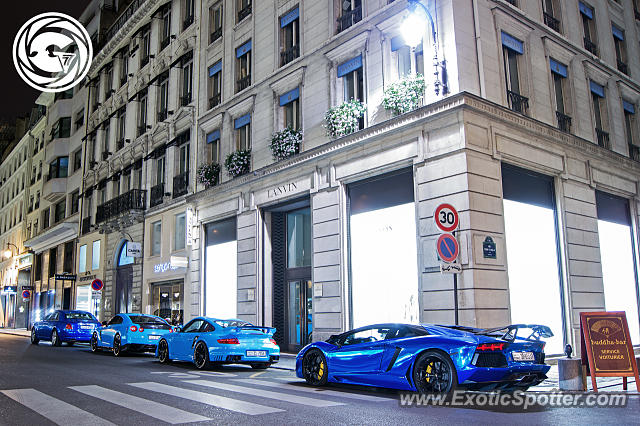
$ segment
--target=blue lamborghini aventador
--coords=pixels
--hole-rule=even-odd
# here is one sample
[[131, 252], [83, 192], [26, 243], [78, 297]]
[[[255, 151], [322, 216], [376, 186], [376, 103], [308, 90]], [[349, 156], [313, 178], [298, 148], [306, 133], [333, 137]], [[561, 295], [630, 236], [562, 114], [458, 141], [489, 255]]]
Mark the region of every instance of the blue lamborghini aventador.
[[391, 324], [381, 324], [363, 327], [333, 336], [325, 342], [315, 342], [304, 347], [296, 357], [296, 374], [312, 385], [319, 386], [330, 382], [383, 387], [427, 393], [438, 392], [446, 393], [458, 388], [474, 390], [524, 390], [543, 381], [550, 366], [544, 363], [544, 342], [540, 339], [554, 336], [549, 328], [541, 325], [512, 325], [500, 328], [482, 329], [458, 326]]

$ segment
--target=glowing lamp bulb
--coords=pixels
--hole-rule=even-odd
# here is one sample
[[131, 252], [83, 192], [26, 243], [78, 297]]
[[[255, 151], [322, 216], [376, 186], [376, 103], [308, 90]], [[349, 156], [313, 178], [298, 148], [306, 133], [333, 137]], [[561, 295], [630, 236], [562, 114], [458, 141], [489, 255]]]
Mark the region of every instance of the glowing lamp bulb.
[[12, 255], [12, 253], [10, 249], [8, 249], [4, 251], [4, 254], [3, 252], [5, 258], [9, 259]]
[[405, 18], [401, 25], [401, 31], [404, 42], [411, 47], [414, 48], [420, 44], [425, 34], [427, 25], [426, 21], [417, 10], [414, 10]]

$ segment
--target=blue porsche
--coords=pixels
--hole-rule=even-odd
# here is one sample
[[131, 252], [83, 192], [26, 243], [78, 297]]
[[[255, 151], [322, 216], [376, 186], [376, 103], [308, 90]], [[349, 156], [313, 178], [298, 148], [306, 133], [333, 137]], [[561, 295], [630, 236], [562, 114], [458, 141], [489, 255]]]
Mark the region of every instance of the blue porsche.
[[163, 319], [157, 316], [152, 315], [128, 313], [116, 315], [108, 322], [94, 332], [91, 338], [90, 342], [92, 353], [105, 349], [111, 350], [115, 356], [120, 356], [124, 351], [139, 352], [155, 352], [157, 344], [163, 335], [174, 332], [174, 328]]
[[43, 320], [34, 323], [31, 330], [31, 343], [36, 345], [42, 340], [46, 340], [51, 342], [52, 346], [60, 346], [64, 342], [71, 346], [77, 342], [89, 342], [95, 329], [101, 325], [99, 321], [90, 312], [71, 310], [57, 310], [45, 316]]
[[272, 337], [276, 330], [275, 328], [255, 326], [239, 319], [223, 320], [205, 317], [197, 317], [188, 323], [177, 332], [169, 335], [164, 335], [158, 344], [156, 355], [161, 363], [167, 363], [174, 360], [193, 362], [198, 369], [208, 369], [211, 365], [232, 364], [247, 364], [256, 369], [265, 369], [279, 361], [280, 348]]
[[485, 329], [457, 326], [390, 324], [380, 324], [363, 327], [330, 337], [327, 341], [315, 342], [304, 347], [296, 357], [296, 375], [312, 385], [320, 386], [330, 382], [382, 387], [430, 393], [447, 393], [459, 388], [474, 390], [524, 390], [543, 381], [550, 366], [544, 363], [544, 342], [540, 339], [554, 336], [549, 327], [538, 325], [512, 325], [500, 328]]

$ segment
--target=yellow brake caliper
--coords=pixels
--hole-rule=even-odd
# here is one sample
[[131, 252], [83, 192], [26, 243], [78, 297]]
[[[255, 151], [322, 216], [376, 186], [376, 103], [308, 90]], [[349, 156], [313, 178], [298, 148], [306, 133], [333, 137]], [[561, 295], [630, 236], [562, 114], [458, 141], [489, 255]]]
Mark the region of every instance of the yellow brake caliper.
[[430, 382], [430, 375], [432, 371], [432, 367], [433, 363], [431, 363], [427, 366], [425, 374], [425, 378], [427, 382]]
[[324, 371], [324, 364], [325, 363], [321, 362], [319, 367], [318, 374], [318, 380], [319, 380], [323, 377]]

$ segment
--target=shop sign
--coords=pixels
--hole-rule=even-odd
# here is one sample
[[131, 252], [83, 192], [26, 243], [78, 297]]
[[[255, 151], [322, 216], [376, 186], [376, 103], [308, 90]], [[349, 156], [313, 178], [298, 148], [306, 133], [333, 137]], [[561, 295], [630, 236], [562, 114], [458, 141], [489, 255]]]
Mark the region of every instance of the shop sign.
[[194, 243], [194, 232], [193, 230], [196, 225], [197, 227], [197, 218], [191, 208], [187, 208], [186, 213], [186, 229], [185, 233], [186, 241], [186, 246], [192, 246]]
[[128, 241], [126, 244], [126, 255], [127, 257], [140, 258], [142, 255], [142, 250], [141, 243]]
[[7, 294], [16, 294], [17, 292], [17, 286], [4, 286], [2, 293]]
[[297, 189], [297, 184], [294, 182], [292, 182], [287, 184], [278, 186], [267, 190], [267, 198], [276, 198], [282, 195], [285, 195], [289, 193], [295, 192]]
[[311, 178], [304, 178], [299, 180], [274, 185], [266, 188], [266, 190], [256, 192], [254, 201], [256, 205], [259, 205], [268, 202], [270, 202], [293, 195], [302, 193], [311, 189]]
[[79, 282], [90, 281], [94, 280], [96, 277], [96, 275], [86, 275], [78, 278], [78, 280]]
[[496, 244], [492, 238], [493, 237], [487, 236], [484, 241], [482, 246], [483, 254], [483, 258], [494, 259], [496, 259]]
[[188, 265], [188, 259], [187, 257], [175, 256], [171, 256], [170, 259], [170, 263], [172, 266], [179, 267], [187, 267]]
[[25, 255], [19, 256], [17, 259], [19, 268], [23, 268], [32, 265], [32, 254], [27, 254]]
[[154, 273], [162, 273], [171, 270], [175, 270], [179, 267], [173, 265], [169, 262], [164, 262], [166, 263], [162, 263], [154, 265]]
[[29, 285], [22, 285], [21, 288], [21, 290], [31, 290], [31, 291], [35, 290], [35, 286]]
[[593, 391], [597, 391], [596, 377], [623, 377], [623, 387], [626, 391], [627, 377], [635, 377], [635, 382], [640, 383], [637, 366], [625, 312], [604, 312], [580, 312], [582, 356], [582, 364], [587, 366], [587, 374], [592, 376]]
[[56, 281], [60, 280], [67, 281], [76, 281], [77, 277], [77, 275], [73, 274], [55, 274], [55, 279]]

